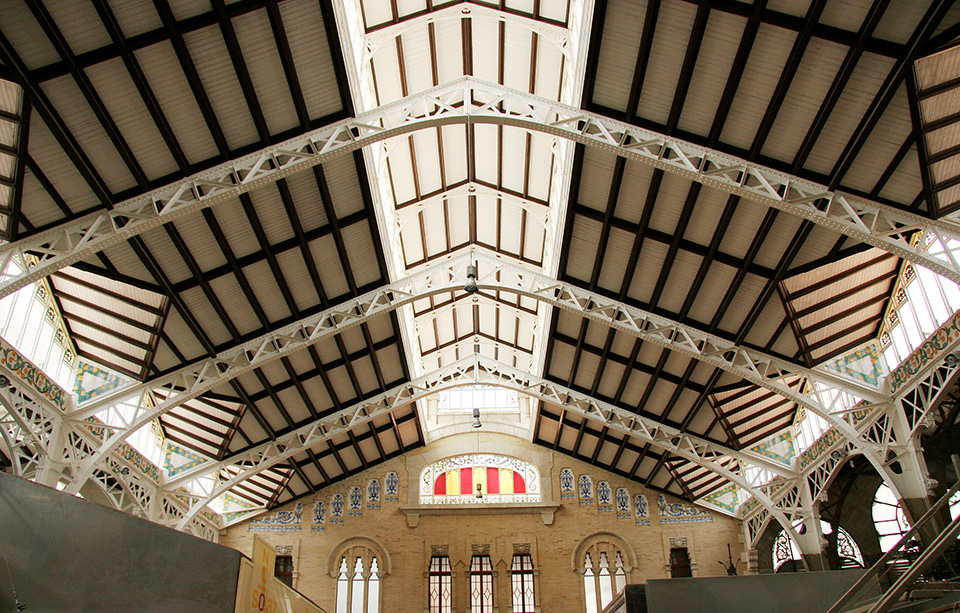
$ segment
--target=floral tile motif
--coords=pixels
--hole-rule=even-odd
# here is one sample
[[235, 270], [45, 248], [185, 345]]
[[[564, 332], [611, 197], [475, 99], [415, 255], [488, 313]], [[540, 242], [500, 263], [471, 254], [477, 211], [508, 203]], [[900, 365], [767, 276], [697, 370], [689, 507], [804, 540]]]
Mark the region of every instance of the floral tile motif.
[[713, 517], [711, 512], [697, 507], [686, 505], [681, 502], [671, 503], [667, 502], [663, 495], [659, 493], [657, 501], [658, 504], [659, 524], [682, 523], [713, 522]]
[[380, 508], [381, 494], [382, 488], [378, 479], [373, 479], [368, 482], [366, 496], [367, 503], [366, 504], [367, 509], [372, 510], [377, 510]]
[[596, 488], [597, 502], [600, 512], [612, 512], [613, 506], [612, 491], [608, 481], [599, 481]]
[[630, 495], [627, 488], [617, 488], [615, 496], [615, 501], [618, 519], [629, 519], [631, 516], [630, 501]]
[[358, 486], [352, 486], [348, 495], [348, 516], [362, 516], [363, 494], [362, 489]]
[[560, 472], [560, 484], [561, 498], [573, 498], [575, 490], [575, 478], [572, 469], [568, 468], [563, 468]]
[[386, 474], [384, 481], [384, 502], [399, 502], [399, 488], [400, 482], [398, 473], [394, 471], [391, 471]]
[[583, 474], [579, 476], [577, 483], [580, 505], [590, 505], [594, 504], [594, 484], [591, 476]]
[[252, 520], [249, 525], [248, 530], [252, 532], [281, 531], [302, 531], [302, 503], [297, 502], [293, 511], [281, 511]]
[[331, 516], [330, 520], [330, 524], [343, 524], [343, 518], [345, 506], [345, 500], [343, 494], [338, 493], [333, 495], [330, 505], [330, 512]]
[[315, 532], [320, 532], [325, 530], [326, 516], [326, 506], [323, 500], [317, 500], [314, 505], [313, 510], [313, 525], [311, 530]]
[[650, 525], [649, 514], [649, 504], [646, 495], [642, 494], [636, 494], [634, 501], [634, 505], [636, 521], [636, 525]]

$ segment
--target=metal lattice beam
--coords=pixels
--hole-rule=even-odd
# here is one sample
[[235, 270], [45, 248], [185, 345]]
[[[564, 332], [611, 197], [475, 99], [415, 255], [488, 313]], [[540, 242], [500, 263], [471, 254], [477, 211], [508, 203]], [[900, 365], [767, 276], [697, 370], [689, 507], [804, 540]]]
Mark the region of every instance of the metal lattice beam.
[[[0, 248], [0, 270], [6, 271], [11, 259], [28, 253], [36, 256], [40, 262], [24, 272], [5, 276], [0, 282], [0, 298], [55, 271], [165, 223], [233, 199], [246, 192], [359, 148], [416, 130], [452, 124], [493, 124], [510, 125], [561, 137], [631, 159], [808, 220], [894, 254], [960, 283], [960, 265], [946, 242], [960, 239], [960, 226], [952, 221], [929, 219], [835, 191], [820, 185], [741, 159], [573, 107], [470, 77], [464, 77], [278, 144], [120, 203], [111, 210], [97, 212]], [[911, 238], [918, 231], [928, 237], [928, 244], [913, 245]]]
[[[826, 371], [805, 368], [679, 323], [497, 259], [481, 251], [475, 254], [467, 253], [278, 330], [154, 380], [116, 390], [78, 408], [68, 416], [76, 422], [106, 412], [112, 412], [110, 423], [122, 422], [97, 453], [89, 459], [73, 488], [78, 488], [100, 460], [136, 430], [183, 403], [255, 369], [379, 316], [428, 296], [463, 290], [467, 265], [476, 260], [480, 268], [479, 289], [515, 293], [576, 313], [631, 335], [717, 367], [777, 393], [817, 413], [852, 440], [858, 440], [854, 419], [848, 414], [835, 414], [833, 405], [842, 393], [852, 393], [875, 404], [888, 404], [891, 399], [875, 388]], [[116, 408], [125, 400], [141, 396], [151, 397], [152, 403], [138, 402], [133, 415], [125, 416]], [[805, 388], [796, 389], [792, 386], [799, 377], [809, 382]]]
[[762, 490], [749, 483], [739, 474], [728, 469], [723, 461], [732, 458], [743, 464], [750, 465], [759, 463], [782, 474], [793, 474], [759, 454], [735, 451], [690, 435], [562, 386], [492, 360], [472, 356], [462, 360], [308, 425], [225, 461], [192, 469], [170, 484], [179, 484], [203, 474], [225, 471], [234, 476], [219, 483], [206, 498], [194, 504], [180, 522], [183, 526], [212, 501], [238, 484], [312, 447], [435, 393], [456, 386], [481, 384], [507, 387], [575, 412], [588, 419], [600, 422], [609, 428], [637, 438], [711, 470], [748, 491], [789, 530], [791, 523]]

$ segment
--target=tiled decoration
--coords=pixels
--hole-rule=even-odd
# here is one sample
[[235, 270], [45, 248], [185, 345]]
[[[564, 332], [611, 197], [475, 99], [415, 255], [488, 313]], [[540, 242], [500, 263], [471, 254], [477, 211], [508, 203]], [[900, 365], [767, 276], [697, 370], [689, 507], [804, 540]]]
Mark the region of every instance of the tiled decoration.
[[634, 506], [636, 521], [636, 525], [650, 525], [649, 504], [646, 495], [642, 494], [636, 494], [634, 501]]
[[601, 512], [612, 512], [613, 508], [613, 504], [612, 491], [609, 482], [605, 481], [601, 481], [597, 483], [596, 491], [598, 510]]
[[358, 486], [352, 486], [349, 491], [347, 500], [348, 508], [348, 516], [362, 516], [363, 494], [362, 489]]
[[343, 494], [337, 493], [332, 496], [330, 506], [330, 524], [343, 524], [343, 519], [345, 507], [345, 500]]
[[315, 532], [321, 532], [325, 530], [326, 516], [326, 506], [323, 500], [317, 500], [314, 505], [313, 510], [313, 525], [311, 530]]
[[960, 339], [960, 312], [945, 322], [945, 323], [892, 372], [889, 378], [891, 388], [890, 392], [895, 393], [898, 389], [906, 384], [929, 363], [939, 359], [941, 353], [951, 347], [953, 343]]
[[824, 367], [856, 380], [878, 387], [884, 375], [880, 355], [879, 343], [874, 340], [867, 344], [838, 359], [825, 363]]
[[668, 503], [664, 495], [659, 494], [657, 498], [659, 519], [659, 524], [684, 523], [713, 522], [713, 517], [711, 512], [697, 507], [686, 505], [682, 502]]
[[575, 498], [575, 479], [574, 474], [571, 468], [561, 468], [559, 479], [560, 481], [560, 490], [562, 499]]
[[166, 441], [164, 453], [163, 469], [168, 477], [172, 477], [209, 461], [209, 459], [192, 451], [172, 443]]
[[583, 474], [578, 477], [577, 484], [577, 488], [580, 505], [590, 505], [594, 504], [594, 486], [592, 478], [590, 475]]
[[780, 433], [773, 436], [750, 448], [750, 450], [772, 460], [780, 463], [790, 468], [796, 455], [796, 448], [794, 442], [794, 432], [792, 427], [789, 427]]
[[293, 511], [280, 511], [251, 520], [248, 530], [252, 532], [258, 532], [277, 531], [281, 532], [302, 530], [302, 503], [298, 502]]
[[631, 517], [630, 500], [630, 495], [627, 488], [617, 488], [615, 496], [615, 500], [617, 515], [618, 519], [628, 519]]
[[384, 481], [384, 502], [399, 502], [399, 492], [400, 480], [397, 472], [391, 471], [386, 474]]
[[83, 360], [79, 360], [72, 392], [77, 395], [77, 402], [80, 403], [88, 401], [102, 394], [124, 386], [132, 381], [100, 368]]
[[378, 479], [373, 479], [368, 482], [366, 492], [366, 508], [369, 510], [379, 510], [380, 508], [381, 496], [382, 490], [380, 482]]
[[737, 486], [731, 484], [712, 493], [702, 498], [702, 502], [716, 507], [732, 514], [735, 513], [738, 503]]
[[223, 498], [223, 512], [221, 516], [222, 525], [229, 525], [253, 512], [262, 510], [262, 508], [246, 500], [234, 496], [227, 492]]

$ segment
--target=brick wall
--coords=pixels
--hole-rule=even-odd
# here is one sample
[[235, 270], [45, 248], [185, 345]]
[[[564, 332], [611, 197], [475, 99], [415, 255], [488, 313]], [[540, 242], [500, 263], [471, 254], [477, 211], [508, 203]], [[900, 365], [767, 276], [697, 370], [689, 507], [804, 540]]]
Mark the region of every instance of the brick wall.
[[[585, 610], [583, 577], [573, 569], [582, 565], [582, 553], [591, 544], [615, 541], [623, 543], [629, 584], [670, 576], [669, 558], [671, 545], [687, 545], [695, 577], [726, 574], [719, 561], [727, 562], [727, 544], [731, 545], [740, 572], [744, 573], [740, 522], [715, 512], [695, 523], [661, 523], [657, 505], [657, 493], [598, 468], [515, 438], [492, 434], [464, 434], [445, 438], [303, 498], [301, 525], [266, 525], [253, 528], [270, 542], [294, 553], [296, 588], [332, 613], [336, 608], [336, 571], [345, 548], [349, 558], [362, 548], [381, 549], [381, 584], [381, 611], [401, 613], [425, 611], [427, 603], [427, 568], [433, 551], [445, 551], [453, 564], [454, 611], [469, 611], [468, 570], [474, 547], [488, 547], [494, 567], [497, 612], [506, 613], [510, 609], [510, 563], [516, 547], [528, 546], [537, 570], [536, 585], [538, 609], [549, 612]], [[401, 509], [419, 506], [418, 479], [422, 468], [438, 459], [468, 453], [498, 453], [521, 458], [535, 465], [541, 473], [543, 502], [560, 504], [555, 513], [512, 514], [478, 506], [449, 514], [412, 516]], [[619, 518], [616, 509], [601, 511], [594, 496], [592, 504], [582, 504], [575, 493], [573, 498], [560, 498], [559, 475], [562, 468], [571, 468], [576, 476], [590, 474], [595, 485], [602, 480], [609, 481], [612, 490], [626, 486], [631, 494], [630, 518]], [[331, 524], [329, 504], [333, 493], [346, 495], [355, 484], [365, 489], [370, 479], [383, 479], [388, 471], [396, 471], [400, 477], [399, 502], [380, 501], [380, 509], [368, 509], [365, 499], [361, 516], [350, 516], [345, 510], [342, 524]], [[249, 521], [223, 531], [221, 543], [249, 554], [254, 534]], [[646, 494], [649, 501], [648, 524], [639, 526], [632, 504], [637, 494]], [[318, 497], [327, 503], [326, 523], [321, 531], [313, 524], [312, 508]], [[292, 503], [273, 511], [291, 511]], [[679, 500], [667, 496], [667, 502], [675, 503]]]

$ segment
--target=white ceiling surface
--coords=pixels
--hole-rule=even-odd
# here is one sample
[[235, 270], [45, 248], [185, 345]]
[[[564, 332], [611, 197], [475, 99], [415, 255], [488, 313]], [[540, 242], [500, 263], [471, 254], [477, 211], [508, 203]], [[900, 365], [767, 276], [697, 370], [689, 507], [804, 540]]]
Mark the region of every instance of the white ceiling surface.
[[[556, 138], [508, 126], [444, 126], [394, 138], [366, 152], [369, 172], [377, 177], [384, 250], [395, 267], [392, 274], [400, 278], [462, 250], [480, 247], [537, 272], [556, 274], [557, 232], [562, 227], [565, 194], [561, 191], [564, 173], [568, 176], [570, 143], [558, 143]], [[354, 34], [351, 44], [363, 48], [353, 79], [355, 104], [366, 110], [458, 78], [466, 74], [562, 102], [578, 104], [583, 62], [574, 55], [587, 50], [578, 40], [583, 13], [576, 14], [573, 34], [568, 27], [464, 2], [418, 16], [428, 9], [426, 3], [361, 0], [357, 8], [341, 12], [354, 22], [339, 24], [342, 38], [350, 38], [350, 32], [365, 32], [363, 43]], [[421, 375], [478, 352], [524, 370], [542, 370], [550, 309], [528, 299], [482, 293], [472, 296], [434, 296], [402, 309], [400, 318], [407, 323], [407, 348], [414, 373]], [[581, 3], [543, 2], [539, 16], [566, 24], [572, 14], [587, 10]], [[534, 2], [522, 2], [508, 8], [534, 12]]]
[[[123, 322], [75, 302], [63, 303], [73, 329], [85, 332], [87, 353], [136, 373], [144, 361], [164, 373], [468, 250], [480, 251], [791, 359], [802, 350], [780, 299], [843, 270], [822, 263], [852, 244], [820, 225], [800, 237], [802, 220], [743, 200], [731, 208], [729, 196], [669, 173], [657, 181], [651, 168], [594, 148], [580, 148], [577, 169], [572, 143], [510, 126], [449, 125], [400, 136], [364, 150], [364, 167], [348, 154], [108, 249], [84, 265], [118, 273], [108, 301]], [[429, 12], [426, 0], [340, 0], [333, 5], [355, 114], [467, 74], [608, 115], [816, 177], [830, 175], [894, 65], [878, 40], [904, 45], [925, 13], [928, 2], [899, 2], [884, 13], [814, 141], [800, 149], [851, 46], [829, 38], [857, 32], [871, 3], [829, 0], [768, 129], [759, 133], [800, 30], [761, 22], [729, 105], [721, 104], [749, 18], [740, 2], [707, 10], [695, 2], [661, 1], [642, 88], [632, 91], [648, 3], [607, 1], [590, 100], [581, 100], [594, 3], [576, 0], [507, 1], [503, 10], [458, 1]], [[504, 292], [457, 293], [426, 298], [240, 378], [164, 416], [163, 426], [186, 445], [212, 455], [236, 451], [476, 352], [720, 441], [772, 433], [790, 422], [795, 406], [707, 366], [573, 314]], [[46, 3], [72, 53], [99, 52], [76, 58], [141, 169], [130, 168], [31, 10], [20, 2], [0, 2], [0, 28], [27, 68], [42, 73], [37, 85], [113, 196], [121, 199], [176, 177], [346, 116], [320, 3], [308, 0], [252, 6], [220, 23], [207, 1], [170, 1], [174, 19], [196, 16], [182, 27], [183, 46], [163, 35], [164, 20], [152, 6], [110, 1], [123, 35], [154, 37], [133, 52], [189, 168], [185, 170], [157, 126], [97, 12], [84, 3]], [[273, 470], [246, 494], [255, 502], [284, 502], [428, 438], [410, 407], [297, 457], [297, 470]], [[899, 165], [887, 168], [912, 131], [907, 86], [901, 84], [838, 184], [908, 207], [923, 187], [917, 149], [909, 146]], [[103, 205], [35, 106], [30, 120], [30, 157], [43, 174], [25, 173], [23, 198], [32, 227], [55, 224]], [[599, 427], [545, 404], [537, 440], [643, 479], [660, 462], [650, 484], [683, 495], [674, 475], [692, 470], [681, 462], [662, 461], [640, 443], [594, 433]], [[57, 293], [107, 301], [74, 279], [96, 283], [97, 274], [70, 270], [54, 282]], [[767, 15], [799, 28], [811, 5], [808, 0], [770, 1]], [[956, 55], [944, 55], [917, 76], [922, 89], [956, 78]], [[306, 113], [299, 113], [274, 38], [282, 24]], [[829, 336], [847, 325], [838, 321], [809, 335], [825, 355], [849, 341]], [[252, 110], [228, 42], [235, 36], [263, 121]], [[896, 268], [884, 260], [836, 284], [838, 293]], [[815, 325], [864, 299], [858, 295], [800, 318], [800, 326]], [[684, 92], [678, 89], [701, 11], [706, 23]], [[953, 150], [956, 125], [927, 137], [932, 153]], [[926, 122], [951, 113], [948, 101], [933, 96], [920, 104]], [[188, 52], [213, 115], [203, 109], [181, 54]], [[134, 342], [117, 345], [127, 357], [107, 355], [111, 326]], [[939, 181], [956, 175], [951, 156], [933, 171]], [[826, 302], [824, 289], [797, 302], [796, 309]], [[689, 479], [697, 493], [708, 490], [707, 478], [691, 471]], [[12, 146], [9, 122], [0, 121], [0, 143]], [[0, 177], [13, 158], [0, 151]], [[855, 252], [843, 265], [875, 257]], [[0, 91], [0, 109], [14, 100]]]

